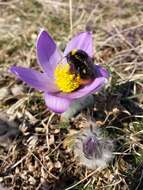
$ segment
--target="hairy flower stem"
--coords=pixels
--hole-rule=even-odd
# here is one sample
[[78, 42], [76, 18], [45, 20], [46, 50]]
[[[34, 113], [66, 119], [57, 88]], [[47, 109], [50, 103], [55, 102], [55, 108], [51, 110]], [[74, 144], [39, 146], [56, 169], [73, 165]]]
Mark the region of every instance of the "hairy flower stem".
[[94, 95], [91, 94], [91, 95], [84, 97], [73, 102], [66, 112], [65, 111], [62, 115], [61, 113], [61, 121], [67, 121], [71, 118], [79, 113], [80, 111], [89, 107], [92, 107], [94, 104]]

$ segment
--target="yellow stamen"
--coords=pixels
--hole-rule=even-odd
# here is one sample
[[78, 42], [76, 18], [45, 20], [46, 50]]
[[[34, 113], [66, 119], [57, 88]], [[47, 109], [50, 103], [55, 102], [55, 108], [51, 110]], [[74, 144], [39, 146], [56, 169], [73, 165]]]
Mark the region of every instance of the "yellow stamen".
[[63, 92], [64, 92], [68, 93], [73, 91], [79, 87], [80, 85], [80, 76], [73, 73], [70, 73], [70, 65], [68, 64], [60, 64], [62, 63], [58, 64], [55, 70], [54, 74], [55, 78], [55, 82], [59, 89], [60, 90]]

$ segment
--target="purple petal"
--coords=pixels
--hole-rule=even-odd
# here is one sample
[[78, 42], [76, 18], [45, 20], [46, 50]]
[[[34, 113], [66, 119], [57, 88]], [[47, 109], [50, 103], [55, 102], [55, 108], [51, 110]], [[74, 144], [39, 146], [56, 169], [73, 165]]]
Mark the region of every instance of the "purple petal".
[[55, 69], [55, 68], [59, 62], [62, 58], [62, 55], [60, 51], [57, 47], [54, 41], [51, 37], [46, 31], [42, 30], [41, 31], [38, 37], [37, 42], [36, 48], [37, 52], [37, 58], [39, 63], [47, 74], [48, 74], [49, 77], [53, 77], [53, 73]]
[[44, 96], [46, 104], [48, 108], [57, 113], [62, 113], [66, 111], [70, 105], [72, 101], [62, 97], [58, 97], [54, 95], [46, 93], [45, 94], [45, 98]]
[[95, 137], [97, 136], [89, 136], [83, 143], [83, 151], [87, 158], [89, 158], [89, 159], [95, 156], [96, 157], [101, 157], [102, 155], [101, 150], [102, 152], [101, 147], [99, 143], [99, 140]]
[[56, 87], [50, 78], [49, 79], [47, 75], [46, 77], [46, 74], [38, 72], [29, 68], [26, 68], [13, 66], [13, 67], [10, 68], [10, 71], [13, 73], [19, 78], [25, 82], [32, 87], [36, 89], [42, 91], [55, 92], [59, 91], [56, 88]]
[[91, 94], [91, 93], [99, 91], [105, 84], [107, 81], [108, 80], [104, 77], [98, 77], [100, 78], [96, 78], [91, 84], [87, 85], [84, 87], [74, 92], [68, 94], [58, 93], [58, 96], [67, 98], [71, 99], [75, 99], [80, 98], [87, 95]]
[[98, 76], [100, 77], [104, 77], [108, 79], [110, 75], [108, 71], [106, 69], [99, 65], [95, 65], [95, 69]]
[[73, 38], [71, 40], [67, 45], [66, 50], [65, 48], [64, 55], [66, 56], [71, 50], [76, 49], [80, 49], [86, 52], [89, 56], [93, 57], [93, 46], [92, 33], [90, 32], [83, 32]]

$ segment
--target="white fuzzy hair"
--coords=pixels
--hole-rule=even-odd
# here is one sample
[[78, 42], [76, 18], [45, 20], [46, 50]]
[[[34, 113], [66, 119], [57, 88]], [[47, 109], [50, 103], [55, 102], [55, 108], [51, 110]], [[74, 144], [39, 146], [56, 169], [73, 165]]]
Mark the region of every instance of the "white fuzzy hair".
[[[102, 169], [106, 167], [108, 163], [112, 160], [113, 156], [112, 152], [113, 150], [113, 143], [112, 141], [105, 138], [101, 135], [101, 132], [99, 128], [96, 128], [94, 123], [93, 122], [89, 122], [88, 124], [89, 126], [81, 131], [77, 137], [75, 143], [74, 150], [74, 154], [75, 156], [78, 160], [80, 164], [85, 166], [89, 169], [95, 169], [102, 168]], [[88, 137], [95, 137], [98, 141], [101, 146], [100, 147], [101, 154], [100, 157], [98, 155], [91, 158], [87, 158], [84, 153], [83, 150], [83, 142], [85, 142]]]

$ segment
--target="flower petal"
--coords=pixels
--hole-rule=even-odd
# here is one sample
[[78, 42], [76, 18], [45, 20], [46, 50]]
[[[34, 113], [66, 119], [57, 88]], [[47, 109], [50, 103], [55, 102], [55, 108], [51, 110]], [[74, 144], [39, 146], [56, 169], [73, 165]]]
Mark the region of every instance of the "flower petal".
[[89, 56], [93, 57], [93, 46], [92, 33], [90, 32], [83, 32], [73, 38], [71, 40], [67, 45], [66, 50], [65, 48], [64, 55], [66, 56], [71, 50], [76, 49], [80, 49], [86, 52]]
[[75, 99], [80, 98], [94, 92], [100, 91], [98, 90], [102, 89], [100, 88], [104, 86], [107, 81], [108, 80], [104, 77], [98, 77], [100, 78], [96, 78], [91, 84], [87, 85], [84, 87], [74, 92], [68, 94], [58, 93], [58, 96], [71, 99]]
[[95, 65], [95, 70], [98, 76], [100, 77], [104, 77], [108, 79], [110, 75], [108, 71], [106, 69], [99, 65]]
[[10, 68], [10, 71], [13, 73], [19, 78], [25, 82], [32, 87], [36, 89], [41, 91], [56, 92], [58, 91], [56, 87], [50, 78], [47, 77], [45, 73], [41, 73], [36, 71], [32, 69], [22, 67], [18, 67], [14, 66]]
[[44, 96], [46, 104], [48, 108], [57, 113], [62, 113], [66, 111], [72, 102], [71, 100], [61, 97], [58, 97], [54, 95], [47, 93], [46, 92]]
[[53, 77], [53, 73], [55, 69], [55, 68], [59, 62], [62, 58], [62, 54], [58, 48], [57, 47], [53, 39], [52, 38], [46, 31], [42, 30], [41, 31], [38, 37], [36, 46], [37, 54], [37, 58], [39, 63], [47, 74], [48, 74], [49, 77]]

